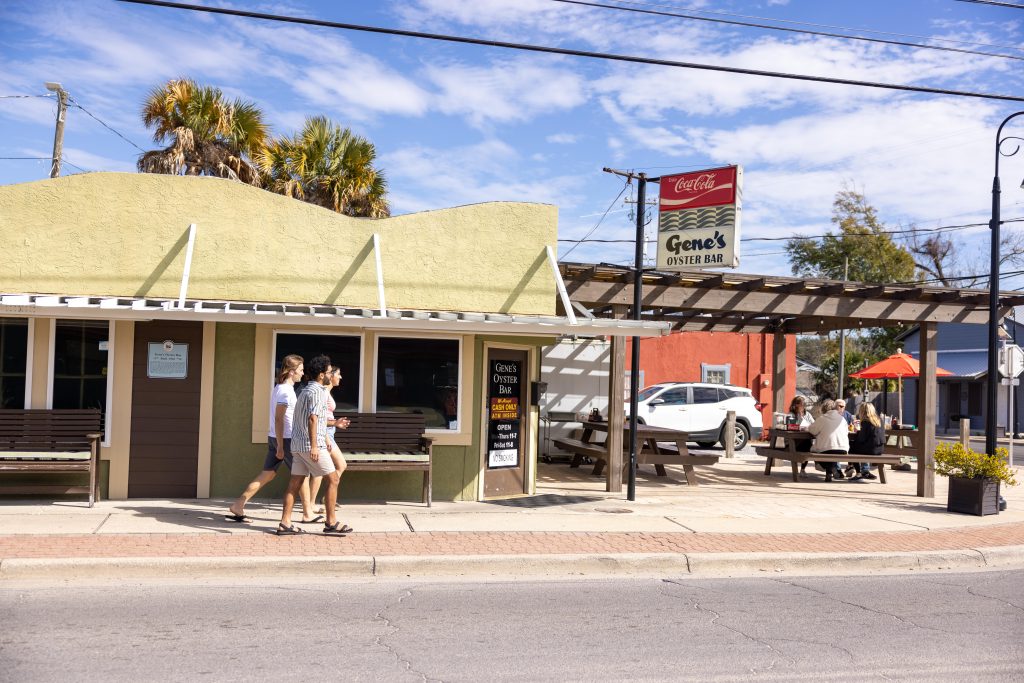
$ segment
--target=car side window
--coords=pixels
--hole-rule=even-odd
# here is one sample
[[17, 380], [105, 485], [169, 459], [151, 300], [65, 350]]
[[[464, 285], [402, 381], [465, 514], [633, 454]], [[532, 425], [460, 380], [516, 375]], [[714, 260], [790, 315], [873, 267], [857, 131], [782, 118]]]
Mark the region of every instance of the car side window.
[[714, 387], [693, 387], [693, 399], [695, 404], [710, 404], [719, 402], [718, 393], [718, 389]]
[[688, 398], [688, 389], [684, 387], [685, 388], [677, 388], [668, 390], [661, 394], [658, 398], [663, 399], [666, 405], [684, 405], [689, 403]]

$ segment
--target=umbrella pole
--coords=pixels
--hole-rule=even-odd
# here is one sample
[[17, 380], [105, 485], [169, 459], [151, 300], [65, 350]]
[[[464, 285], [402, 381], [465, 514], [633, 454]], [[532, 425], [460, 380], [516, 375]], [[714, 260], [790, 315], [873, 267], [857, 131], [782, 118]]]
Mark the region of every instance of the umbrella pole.
[[898, 395], [899, 417], [899, 423], [902, 427], [903, 423], [902, 406], [902, 377], [897, 378], [898, 386]]

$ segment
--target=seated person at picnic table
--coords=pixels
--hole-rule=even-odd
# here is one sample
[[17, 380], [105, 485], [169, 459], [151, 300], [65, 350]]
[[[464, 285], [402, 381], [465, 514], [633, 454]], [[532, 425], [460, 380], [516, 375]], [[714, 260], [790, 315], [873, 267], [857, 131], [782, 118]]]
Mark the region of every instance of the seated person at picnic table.
[[[872, 403], [864, 402], [859, 406], [857, 415], [859, 423], [859, 429], [854, 435], [850, 443], [849, 454], [881, 455], [886, 441], [883, 427], [880, 419]], [[877, 479], [876, 475], [870, 473], [870, 463], [862, 463], [850, 462], [847, 469], [847, 475], [854, 479]]]
[[[836, 409], [835, 400], [827, 399], [821, 403], [821, 416], [808, 427], [808, 432], [815, 436], [811, 451], [815, 453], [841, 455], [846, 455], [849, 450], [849, 443], [848, 426], [844, 418]], [[816, 463], [824, 469], [826, 477], [825, 481], [830, 483], [834, 479], [843, 479], [844, 475], [836, 463], [828, 462]]]
[[[787, 424], [797, 424], [800, 431], [807, 431], [808, 426], [814, 422], [814, 418], [807, 409], [806, 398], [800, 395], [796, 395], [792, 400], [789, 409], [789, 413], [787, 416]], [[799, 441], [794, 444], [795, 450], [804, 452], [809, 451], [811, 447], [811, 441]], [[801, 464], [801, 472], [805, 472], [807, 463], [805, 462]]]

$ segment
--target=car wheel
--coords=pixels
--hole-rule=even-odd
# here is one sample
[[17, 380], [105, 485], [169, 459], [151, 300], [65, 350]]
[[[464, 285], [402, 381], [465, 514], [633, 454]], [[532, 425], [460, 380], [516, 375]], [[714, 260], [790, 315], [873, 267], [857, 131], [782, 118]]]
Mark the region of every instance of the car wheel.
[[[749, 434], [747, 428], [744, 424], [737, 422], [735, 425], [735, 429], [733, 443], [735, 452], [745, 447], [749, 439]], [[726, 446], [726, 441], [725, 426], [723, 426], [723, 433], [720, 442], [724, 449]]]
[[702, 448], [710, 448], [714, 446], [717, 442], [711, 441], [698, 441], [696, 444]]

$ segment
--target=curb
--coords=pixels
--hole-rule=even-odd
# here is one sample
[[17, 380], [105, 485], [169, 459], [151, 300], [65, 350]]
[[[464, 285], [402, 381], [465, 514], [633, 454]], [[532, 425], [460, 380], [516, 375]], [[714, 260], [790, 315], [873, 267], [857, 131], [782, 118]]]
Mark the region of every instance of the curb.
[[915, 571], [949, 571], [1024, 568], [1024, 546], [898, 553], [695, 553], [580, 555], [528, 555], [309, 557], [272, 558], [258, 557], [202, 558], [88, 558], [0, 559], [0, 582], [15, 581], [176, 579], [240, 580], [309, 574], [322, 578], [356, 579], [481, 578], [512, 580], [523, 578], [581, 578], [689, 576], [722, 577], [763, 576], [766, 572], [805, 575], [836, 575]]

